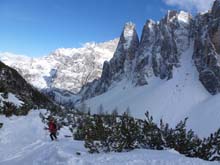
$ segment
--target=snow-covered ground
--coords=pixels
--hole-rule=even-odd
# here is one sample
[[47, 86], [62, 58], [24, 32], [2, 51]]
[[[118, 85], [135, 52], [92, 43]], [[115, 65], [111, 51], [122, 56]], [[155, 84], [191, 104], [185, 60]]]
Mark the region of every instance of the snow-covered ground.
[[[31, 111], [28, 116], [19, 117], [15, 117], [5, 118], [4, 116], [0, 116], [0, 122], [4, 123], [3, 129], [0, 129], [0, 165], [217, 165], [217, 162], [209, 162], [194, 158], [187, 158], [183, 156], [172, 150], [165, 151], [143, 150], [136, 150], [129, 152], [119, 153], [115, 153], [89, 154], [83, 146], [83, 142], [79, 141], [75, 141], [70, 138], [65, 138], [64, 135], [70, 135], [69, 129], [63, 128], [60, 132], [58, 141], [50, 141], [48, 133], [44, 128], [45, 126], [41, 121], [39, 117], [39, 111]], [[75, 153], [80, 151], [81, 155], [78, 155]]]

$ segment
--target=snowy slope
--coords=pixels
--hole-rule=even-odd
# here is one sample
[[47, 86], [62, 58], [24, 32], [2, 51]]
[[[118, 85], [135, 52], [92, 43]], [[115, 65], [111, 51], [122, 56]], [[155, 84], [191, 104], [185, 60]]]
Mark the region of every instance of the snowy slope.
[[[172, 150], [164, 151], [142, 150], [135, 150], [131, 152], [119, 153], [97, 154], [88, 154], [83, 146], [83, 142], [75, 141], [63, 137], [64, 134], [69, 134], [68, 130], [62, 129], [59, 136], [59, 141], [52, 142], [50, 141], [48, 133], [44, 130], [44, 126], [41, 122], [39, 116], [39, 111], [33, 111], [27, 116], [6, 118], [0, 115], [0, 122], [4, 123], [3, 129], [0, 129], [0, 165], [69, 165], [145, 165], [172, 165], [217, 165], [217, 162], [209, 162], [198, 159], [192, 158], [187, 158], [183, 156]], [[76, 152], [80, 152], [82, 155], [76, 155]]]
[[212, 132], [219, 128], [220, 114], [219, 107], [220, 109], [220, 95], [212, 96], [208, 93], [199, 81], [198, 73], [192, 61], [192, 46], [181, 55], [180, 64], [182, 66], [174, 69], [173, 78], [169, 80], [162, 80], [158, 78], [152, 77], [148, 80], [149, 84], [141, 87], [134, 87], [132, 84], [125, 80], [111, 86], [108, 92], [87, 100], [86, 103], [95, 114], [98, 110], [98, 107], [102, 104], [106, 111], [111, 111], [115, 108], [117, 108], [119, 112], [125, 111], [128, 107], [133, 115], [139, 118], [143, 118], [147, 109], [157, 122], [162, 118], [173, 126], [178, 122], [186, 117], [189, 117], [188, 125], [200, 135], [203, 136], [208, 136]]

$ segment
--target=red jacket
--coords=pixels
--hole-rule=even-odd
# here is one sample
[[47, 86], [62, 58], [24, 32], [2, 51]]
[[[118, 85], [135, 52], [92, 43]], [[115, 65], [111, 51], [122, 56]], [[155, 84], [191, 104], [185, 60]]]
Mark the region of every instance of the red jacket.
[[50, 121], [49, 124], [49, 131], [52, 133], [56, 133], [57, 130], [56, 125], [54, 122]]

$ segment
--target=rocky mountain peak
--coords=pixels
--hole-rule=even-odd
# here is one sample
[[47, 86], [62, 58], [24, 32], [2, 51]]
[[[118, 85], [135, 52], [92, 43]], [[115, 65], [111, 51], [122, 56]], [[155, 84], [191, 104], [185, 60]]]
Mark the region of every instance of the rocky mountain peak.
[[179, 11], [179, 12], [175, 10], [169, 10], [166, 15], [164, 19], [162, 19], [161, 23], [168, 24], [176, 22], [174, 21], [179, 21], [177, 22], [182, 23], [189, 24], [191, 19], [192, 19], [192, 17], [190, 13], [183, 11]]
[[125, 37], [128, 36], [128, 37], [133, 35], [133, 33], [135, 30], [135, 24], [132, 22], [128, 22], [126, 23], [125, 23], [123, 31], [124, 31], [124, 35]]
[[176, 19], [176, 17], [178, 14], [179, 13], [175, 10], [168, 10], [164, 20], [167, 22], [171, 22], [175, 17]]
[[155, 23], [155, 21], [151, 19], [148, 19], [145, 24], [148, 25], [149, 28], [153, 28], [152, 27]]
[[181, 22], [189, 24], [190, 22], [191, 19], [192, 21], [192, 17], [190, 13], [184, 11], [180, 11], [177, 16], [179, 22]]
[[113, 57], [110, 61], [111, 68], [111, 72], [118, 75], [122, 75], [121, 74], [130, 72], [132, 68], [132, 60], [134, 59], [135, 55], [136, 52], [139, 46], [139, 40], [138, 35], [136, 31], [135, 26], [133, 23], [129, 22], [127, 23], [126, 23], [121, 34], [119, 42], [116, 50]]
[[133, 36], [137, 34], [134, 33], [136, 33], [135, 24], [131, 22], [127, 22], [129, 23], [126, 23], [123, 30], [123, 34], [122, 34], [124, 38], [128, 43], [129, 46], [131, 39], [132, 41]]
[[131, 22], [127, 22], [129, 23], [126, 23], [124, 27], [120, 37], [119, 44], [122, 44], [123, 45], [123, 49], [126, 50], [130, 49], [130, 46], [137, 43], [138, 45], [139, 41], [138, 36], [136, 31], [135, 24]]

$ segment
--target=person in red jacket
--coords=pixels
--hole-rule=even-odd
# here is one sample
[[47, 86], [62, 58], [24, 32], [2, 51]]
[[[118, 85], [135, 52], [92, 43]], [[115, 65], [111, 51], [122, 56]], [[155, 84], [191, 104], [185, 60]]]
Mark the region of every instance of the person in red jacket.
[[52, 141], [55, 140], [57, 140], [57, 135], [56, 137], [57, 130], [57, 126], [53, 118], [50, 118], [50, 120], [48, 124], [49, 127], [50, 137]]

